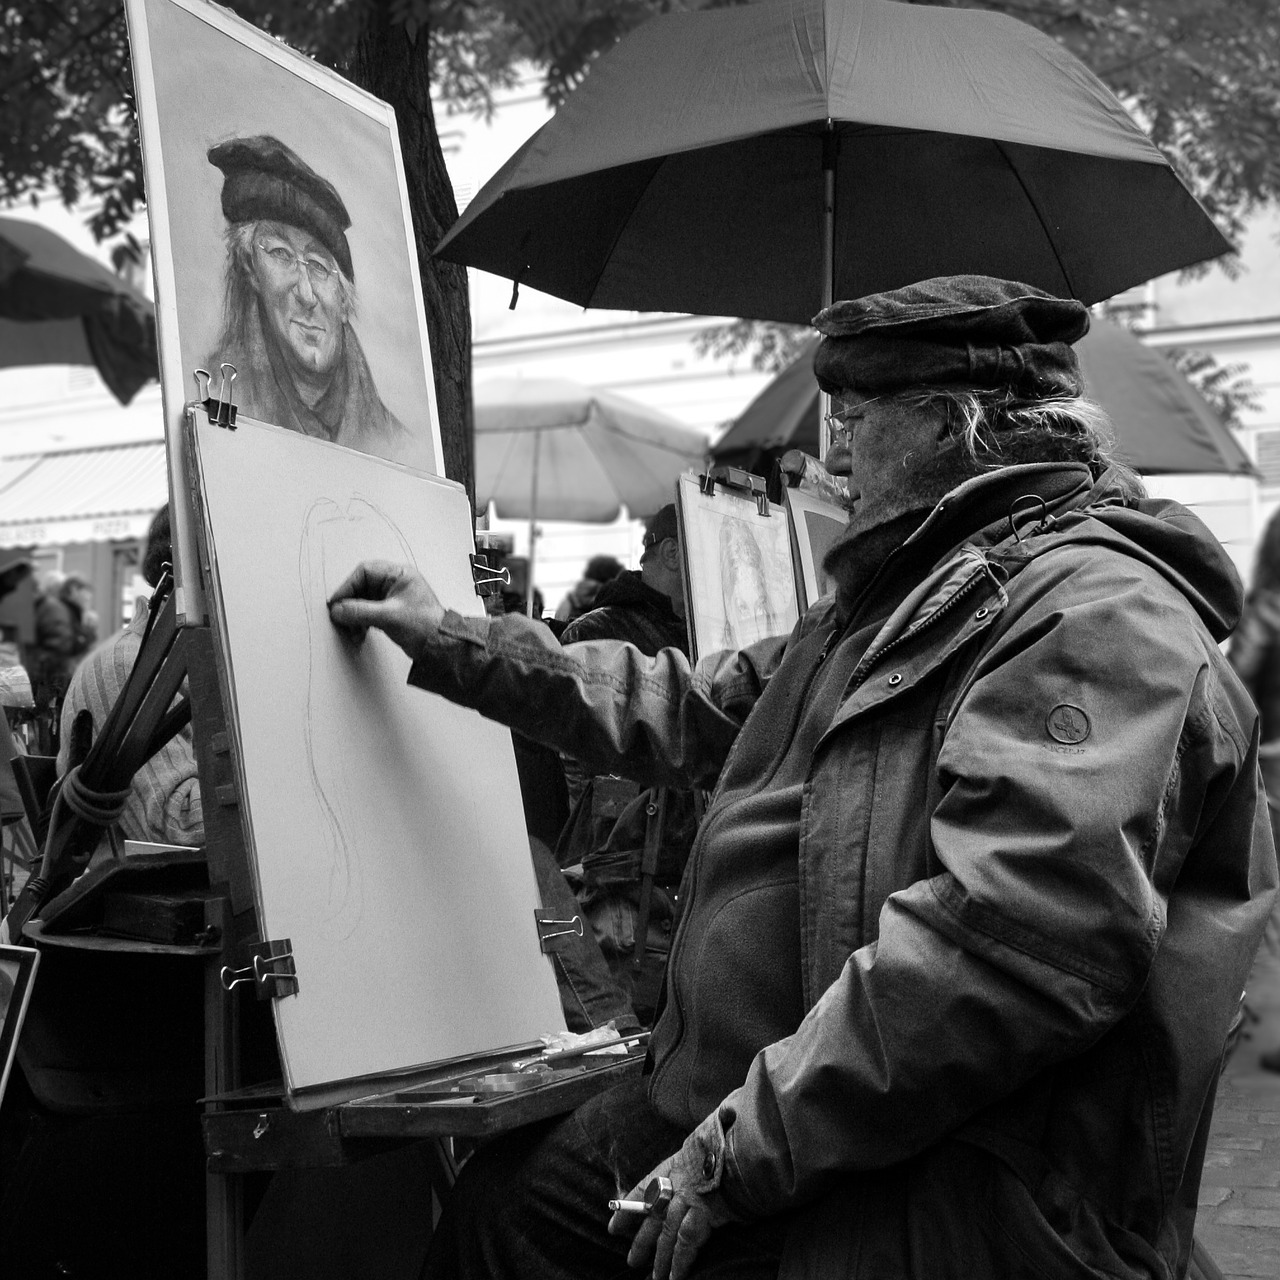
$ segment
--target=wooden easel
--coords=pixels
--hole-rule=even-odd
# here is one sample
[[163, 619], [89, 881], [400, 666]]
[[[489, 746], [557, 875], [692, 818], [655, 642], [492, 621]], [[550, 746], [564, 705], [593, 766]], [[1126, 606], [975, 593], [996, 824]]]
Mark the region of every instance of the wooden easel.
[[[457, 1136], [481, 1138], [563, 1112], [642, 1068], [643, 1049], [589, 1066], [581, 1062], [528, 1078], [532, 1087], [462, 1096], [452, 1088], [459, 1077], [508, 1074], [512, 1050], [473, 1055], [465, 1060], [360, 1080], [363, 1098], [306, 1111], [294, 1110], [281, 1083], [242, 1087], [244, 1015], [283, 995], [271, 943], [260, 943], [231, 741], [223, 710], [229, 696], [227, 667], [214, 626], [179, 626], [173, 592], [165, 588], [154, 597], [152, 620], [125, 690], [81, 766], [79, 776], [91, 794], [121, 790], [150, 755], [191, 717], [204, 805], [209, 883], [217, 890], [206, 904], [210, 943], [203, 953], [205, 1147], [209, 1164], [206, 1197], [208, 1275], [215, 1280], [234, 1280], [245, 1273], [244, 1177], [253, 1172], [342, 1166], [396, 1145]], [[48, 875], [23, 905], [22, 922], [78, 872], [100, 836], [101, 827], [61, 807], [57, 814]], [[433, 1142], [433, 1183], [440, 1192], [450, 1185], [455, 1169], [448, 1145]], [[476, 580], [493, 575], [482, 562], [472, 567]], [[189, 697], [170, 709], [185, 680]], [[103, 939], [112, 946], [153, 946]], [[226, 990], [247, 969], [248, 980]]]

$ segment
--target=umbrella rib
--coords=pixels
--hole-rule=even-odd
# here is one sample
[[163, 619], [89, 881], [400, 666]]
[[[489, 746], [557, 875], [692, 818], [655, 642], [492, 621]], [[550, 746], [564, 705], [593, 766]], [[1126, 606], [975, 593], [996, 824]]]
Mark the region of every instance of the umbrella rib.
[[602, 259], [602, 265], [591, 286], [586, 307], [591, 305], [601, 280], [611, 261], [618, 244], [626, 230], [639, 204], [656, 178], [657, 173], [665, 162], [666, 156], [660, 156], [657, 161], [637, 198], [632, 203], [625, 219], [623, 219], [609, 247], [609, 251]]
[[1037, 201], [1001, 141], [993, 138], [994, 144], [1008, 167], [1015, 177], [1034, 212], [1070, 292], [1070, 296], [1077, 297], [1077, 291], [1066, 265], [1062, 258]]

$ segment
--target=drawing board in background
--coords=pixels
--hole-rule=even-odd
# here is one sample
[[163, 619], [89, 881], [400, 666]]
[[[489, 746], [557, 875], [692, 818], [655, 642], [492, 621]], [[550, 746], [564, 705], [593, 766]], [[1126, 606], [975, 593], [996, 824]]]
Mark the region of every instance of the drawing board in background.
[[712, 494], [703, 493], [698, 476], [686, 473], [678, 482], [677, 503], [685, 568], [685, 591], [694, 659], [722, 649], [739, 648], [769, 636], [789, 633], [798, 617], [789, 528], [785, 510], [773, 503], [768, 515], [760, 515], [755, 499], [718, 485]]
[[325, 602], [361, 560], [381, 559], [417, 565], [446, 605], [466, 615], [484, 613], [471, 576], [471, 509], [464, 489], [448, 481], [250, 421], [229, 432], [191, 414], [210, 575], [210, 613], [223, 656], [245, 835], [251, 858], [261, 937], [292, 940], [299, 992], [273, 1002], [286, 1083], [300, 1106], [336, 1082], [528, 1043], [564, 1025], [551, 960], [540, 952], [534, 913], [539, 904], [509, 730], [408, 684], [409, 658], [380, 631], [356, 643], [332, 626]]
[[784, 499], [790, 524], [798, 605], [801, 613], [834, 590], [834, 584], [821, 568], [827, 552], [840, 537], [848, 523], [849, 513], [846, 508], [824, 500], [799, 488], [784, 490]]
[[210, 369], [216, 394], [222, 361], [237, 366], [232, 392], [242, 415], [443, 475], [443, 463], [424, 309], [396, 123], [392, 108], [219, 6], [199, 0], [126, 0], [147, 192], [170, 477], [179, 614], [196, 622], [202, 615], [181, 425], [183, 404], [199, 397], [193, 370]]
[[33, 948], [5, 945], [0, 947], [0, 1102], [4, 1098], [6, 1086], [15, 1057], [18, 1039], [27, 1011], [40, 958], [39, 952]]

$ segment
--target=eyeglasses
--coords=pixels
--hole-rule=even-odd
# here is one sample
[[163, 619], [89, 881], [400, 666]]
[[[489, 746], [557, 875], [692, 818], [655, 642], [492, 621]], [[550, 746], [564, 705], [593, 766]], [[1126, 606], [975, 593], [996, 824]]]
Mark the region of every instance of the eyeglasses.
[[289, 273], [297, 277], [304, 268], [312, 285], [316, 287], [324, 286], [336, 272], [336, 268], [313, 256], [302, 256], [280, 243], [270, 243], [264, 240], [259, 240], [255, 243], [265, 256], [272, 268], [282, 275]]
[[856, 405], [834, 410], [823, 417], [824, 425], [831, 435], [851, 436], [866, 407], [883, 397], [872, 397]]

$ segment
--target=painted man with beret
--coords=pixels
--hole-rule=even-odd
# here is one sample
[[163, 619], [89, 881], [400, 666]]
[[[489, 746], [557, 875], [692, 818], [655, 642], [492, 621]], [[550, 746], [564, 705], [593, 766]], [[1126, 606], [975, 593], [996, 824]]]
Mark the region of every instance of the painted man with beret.
[[[436, 1234], [427, 1274], [436, 1277], [605, 1277], [652, 1265], [654, 1274], [881, 1280], [1173, 1280], [1188, 1268], [1203, 1153], [1223, 1048], [1277, 885], [1276, 857], [1258, 776], [1256, 711], [1217, 648], [1238, 620], [1242, 589], [1228, 557], [1199, 520], [1176, 503], [1148, 499], [1138, 478], [1112, 459], [1103, 414], [1084, 397], [1073, 344], [1088, 328], [1085, 308], [1010, 281], [952, 276], [836, 305], [820, 313], [816, 376], [833, 394], [840, 438], [825, 461], [850, 480], [851, 523], [825, 562], [838, 587], [786, 636], [699, 660], [602, 643], [562, 650], [524, 618], [465, 619], [442, 608], [424, 580], [398, 565], [364, 564], [333, 597], [335, 624], [380, 627], [414, 658], [409, 680], [627, 777], [715, 788], [680, 887], [681, 910], [646, 1076], [593, 1100], [564, 1120], [521, 1131], [478, 1152], [464, 1169]], [[605, 1214], [605, 1201], [657, 1175], [669, 1177], [675, 1193], [664, 1215]]]
[[211, 148], [207, 159], [224, 174], [220, 205], [227, 220], [227, 262], [222, 331], [208, 367], [230, 362], [237, 370], [235, 392], [242, 414], [276, 425], [410, 465], [429, 467], [429, 451], [380, 400], [367, 359], [351, 323], [356, 307], [353, 262], [346, 233], [352, 222], [337, 189], [274, 136], [230, 139]]

